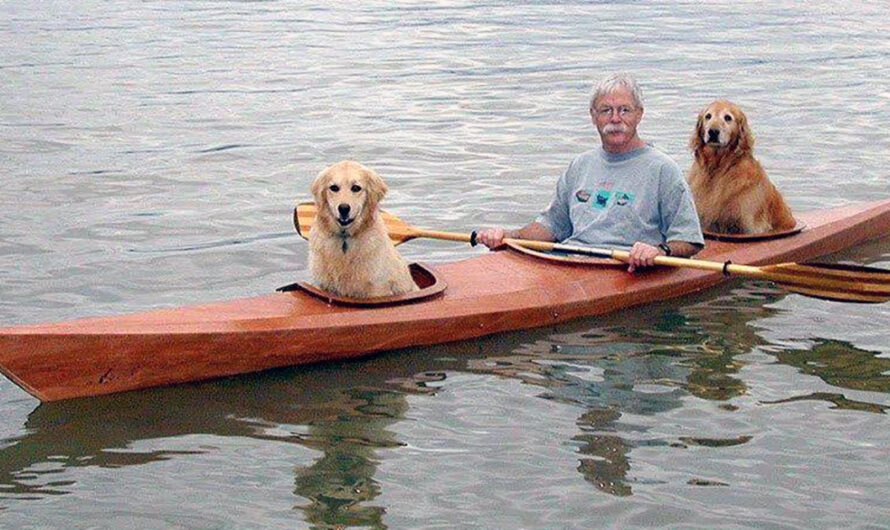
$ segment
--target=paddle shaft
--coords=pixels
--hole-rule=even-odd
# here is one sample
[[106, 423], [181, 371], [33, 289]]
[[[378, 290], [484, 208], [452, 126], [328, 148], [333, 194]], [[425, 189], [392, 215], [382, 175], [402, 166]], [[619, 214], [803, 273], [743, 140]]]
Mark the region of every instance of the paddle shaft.
[[[656, 256], [653, 261], [656, 265], [703, 270], [758, 279], [763, 279], [790, 285], [803, 285], [826, 288], [842, 288], [848, 285], [848, 281], [830, 278], [817, 278], [766, 270], [760, 267], [666, 256]], [[557, 251], [614, 259], [628, 263], [631, 254], [627, 251], [568, 245], [553, 242], [507, 238], [503, 241], [542, 252]], [[475, 234], [466, 234], [414, 228], [411, 236], [463, 242], [475, 242]], [[867, 285], [864, 290], [871, 290]]]
[[[656, 256], [653, 261], [659, 265], [705, 270], [757, 277], [765, 277], [764, 271], [757, 267], [739, 265], [666, 256]], [[584, 254], [610, 258], [627, 263], [630, 258], [630, 252], [612, 249], [601, 249], [590, 247], [575, 246], [556, 243], [538, 242], [511, 239], [506, 240], [518, 245], [533, 248], [526, 243], [535, 243], [534, 247], [548, 247], [546, 248], [535, 248], [535, 250], [554, 250], [579, 254]]]
[[[886, 280], [881, 280], [879, 276], [886, 273], [869, 272], [871, 281], [862, 281], [861, 274], [850, 275], [827, 268], [816, 269], [811, 266], [803, 266], [791, 263], [785, 263], [761, 267], [666, 256], [658, 256], [654, 258], [655, 264], [682, 268], [690, 268], [771, 281], [782, 285], [826, 289], [838, 292], [858, 292], [862, 296], [888, 296], [890, 290]], [[610, 250], [543, 242], [519, 240], [509, 240], [513, 243], [538, 250], [553, 250], [611, 258], [624, 262], [629, 261], [629, 252], [620, 250]]]
[[467, 234], [432, 230], [412, 228], [409, 233], [411, 237], [428, 238], [469, 243], [475, 244], [474, 234]]
[[[545, 241], [505, 238], [503, 242], [514, 244], [534, 250], [546, 252], [551, 251], [557, 251], [615, 259], [624, 262], [629, 261], [631, 255], [627, 251], [577, 246]], [[726, 266], [726, 272], [731, 273], [758, 276], [762, 272], [759, 268], [747, 266], [695, 260], [690, 259], [665, 256], [658, 256], [654, 259], [656, 264], [667, 266], [691, 268], [723, 272]], [[475, 241], [475, 235], [414, 228], [410, 234], [414, 237], [430, 238], [471, 243]]]

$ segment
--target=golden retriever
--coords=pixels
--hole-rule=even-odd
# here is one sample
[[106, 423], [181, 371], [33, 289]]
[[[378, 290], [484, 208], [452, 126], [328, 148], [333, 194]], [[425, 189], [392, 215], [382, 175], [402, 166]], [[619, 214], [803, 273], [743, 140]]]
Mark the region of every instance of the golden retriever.
[[712, 103], [700, 112], [689, 144], [695, 157], [688, 175], [688, 180], [703, 230], [707, 232], [749, 234], [791, 229], [796, 225], [790, 209], [761, 166], [752, 154], [754, 140], [749, 128], [747, 118], [738, 106], [728, 101], [719, 100]]
[[312, 192], [317, 208], [316, 220], [309, 233], [309, 269], [314, 282], [319, 288], [338, 295], [351, 298], [368, 298], [390, 296], [418, 290], [407, 264], [394, 247], [378, 209], [378, 205], [387, 191], [387, 186], [377, 173], [357, 162], [347, 160], [335, 164], [321, 171], [312, 183]]

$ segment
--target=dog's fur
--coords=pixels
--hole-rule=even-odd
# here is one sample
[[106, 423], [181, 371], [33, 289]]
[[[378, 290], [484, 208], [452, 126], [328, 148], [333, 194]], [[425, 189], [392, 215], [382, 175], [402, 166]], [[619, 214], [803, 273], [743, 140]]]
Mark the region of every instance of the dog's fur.
[[728, 101], [719, 100], [712, 103], [700, 112], [689, 144], [695, 157], [688, 175], [688, 180], [703, 230], [708, 232], [749, 234], [790, 229], [796, 225], [790, 209], [761, 166], [752, 154], [754, 140], [749, 128], [747, 118], [738, 106]]
[[395, 295], [418, 290], [405, 261], [395, 249], [377, 207], [387, 191], [387, 186], [376, 172], [354, 161], [342, 161], [321, 171], [312, 183], [312, 192], [317, 208], [317, 217], [309, 235], [309, 268], [314, 282], [319, 288], [341, 296], [352, 298], [369, 298]]

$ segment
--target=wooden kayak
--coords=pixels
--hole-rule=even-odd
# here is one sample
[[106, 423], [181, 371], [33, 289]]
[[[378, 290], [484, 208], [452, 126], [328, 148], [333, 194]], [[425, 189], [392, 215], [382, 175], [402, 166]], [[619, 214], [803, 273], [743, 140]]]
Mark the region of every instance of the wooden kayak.
[[[456, 341], [507, 331], [547, 325], [679, 296], [706, 288], [725, 280], [721, 273], [683, 268], [657, 268], [631, 275], [622, 267], [553, 262], [511, 251], [499, 251], [433, 267], [447, 287], [438, 295], [404, 304], [361, 307], [333, 303], [299, 289], [231, 301], [118, 316], [0, 329], [0, 372], [43, 402], [111, 393], [259, 371], [279, 367], [360, 356], [391, 349]], [[747, 242], [711, 241], [698, 257], [715, 261], [754, 265], [791, 261], [806, 261], [890, 233], [890, 200], [802, 214], [799, 219], [807, 228], [789, 237]]]

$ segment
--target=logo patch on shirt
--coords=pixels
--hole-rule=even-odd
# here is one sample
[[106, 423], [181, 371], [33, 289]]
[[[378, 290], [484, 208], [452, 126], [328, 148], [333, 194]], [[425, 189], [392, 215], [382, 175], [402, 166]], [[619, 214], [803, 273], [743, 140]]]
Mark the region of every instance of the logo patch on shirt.
[[598, 209], [604, 209], [607, 207], [610, 197], [611, 199], [612, 191], [600, 190], [596, 194], [595, 202], [592, 206]]
[[611, 206], [623, 206], [631, 204], [634, 202], [635, 198], [634, 194], [621, 191], [597, 190], [595, 197], [595, 201], [591, 203], [591, 207], [596, 209], [603, 210]]
[[590, 193], [585, 190], [581, 189], [583, 190], [578, 190], [575, 195], [577, 200], [580, 202], [585, 203], [589, 201], [590, 197]]
[[620, 192], [616, 192], [616, 199], [615, 203], [619, 206], [623, 206], [634, 202], [634, 198], [633, 194], [622, 192], [618, 191]]

